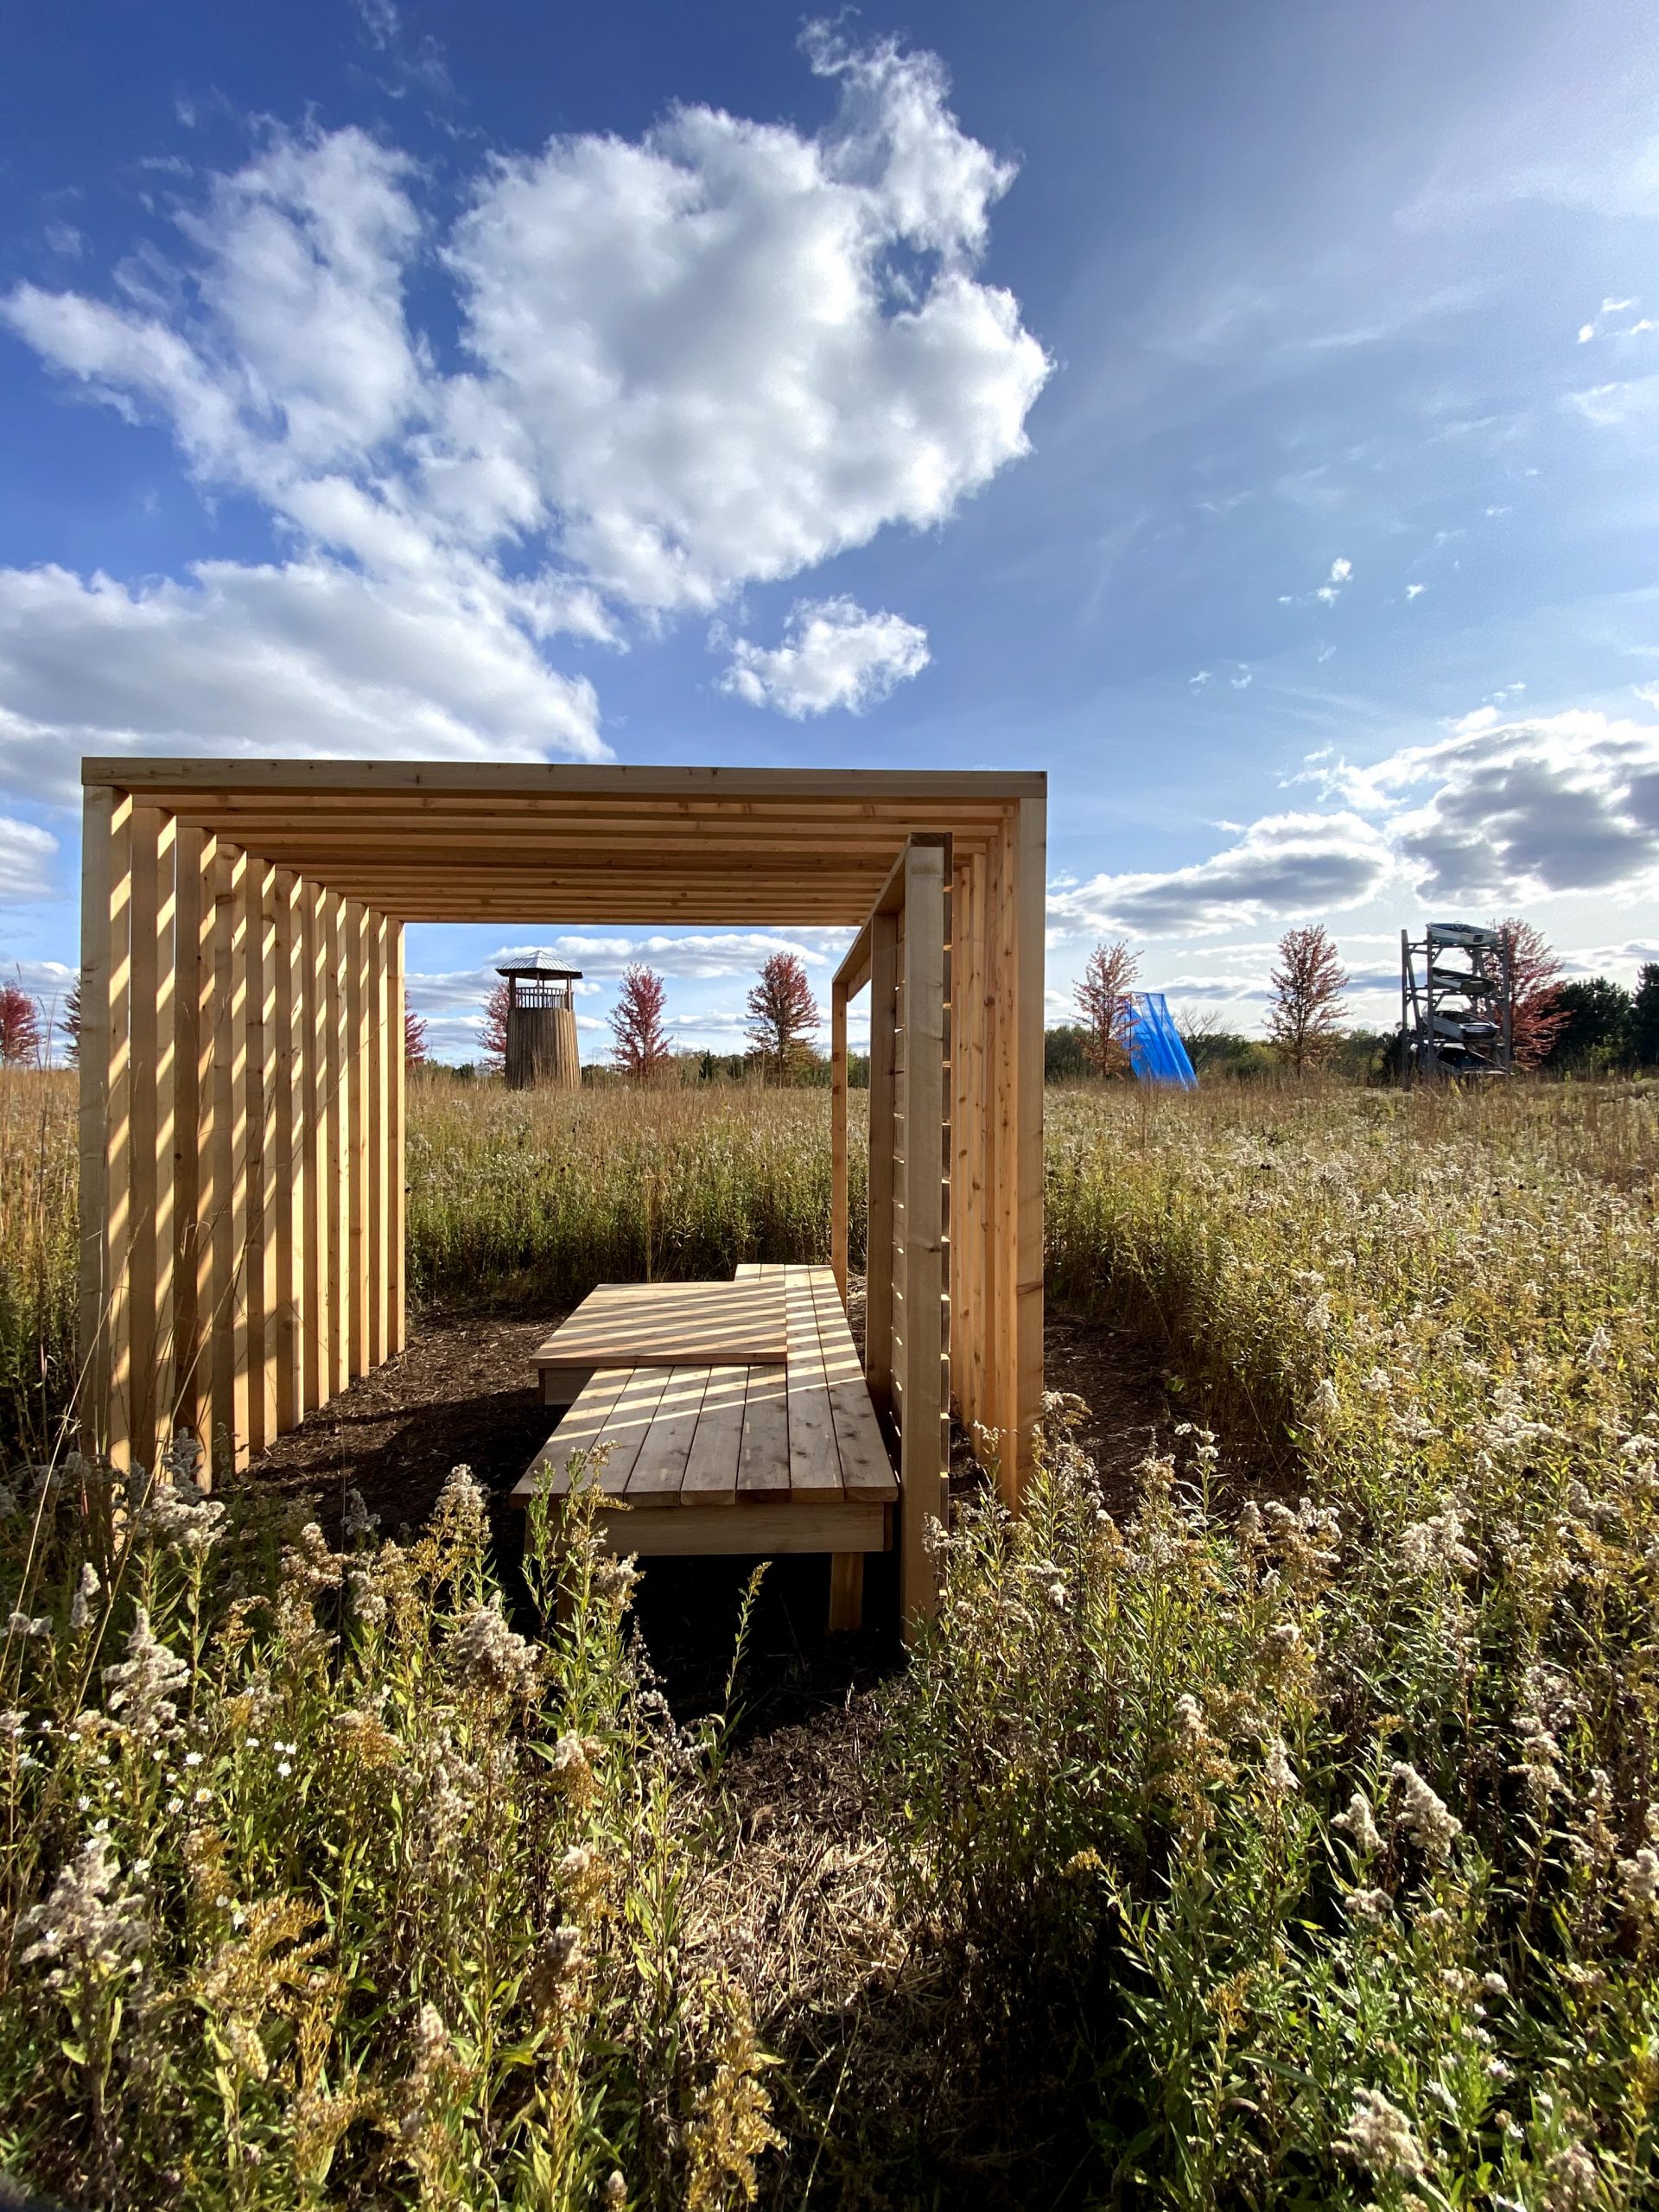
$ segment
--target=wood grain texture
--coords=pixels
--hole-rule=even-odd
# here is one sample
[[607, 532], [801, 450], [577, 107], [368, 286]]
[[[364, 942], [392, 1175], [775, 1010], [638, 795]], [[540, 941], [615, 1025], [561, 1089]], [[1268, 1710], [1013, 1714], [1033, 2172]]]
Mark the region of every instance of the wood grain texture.
[[781, 1286], [757, 1283], [675, 1282], [652, 1285], [601, 1284], [535, 1352], [535, 1364], [539, 1369], [615, 1366], [783, 1363], [787, 1339], [785, 1298]]

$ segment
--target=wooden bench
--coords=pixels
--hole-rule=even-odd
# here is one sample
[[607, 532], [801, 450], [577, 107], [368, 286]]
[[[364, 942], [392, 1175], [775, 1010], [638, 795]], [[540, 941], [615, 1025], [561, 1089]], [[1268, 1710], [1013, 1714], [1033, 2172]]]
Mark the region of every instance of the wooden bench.
[[889, 1548], [899, 1489], [830, 1268], [807, 1266], [748, 1266], [731, 1285], [602, 1286], [537, 1353], [544, 1395], [577, 1387], [569, 1408], [512, 1494], [524, 1506], [542, 1482], [555, 1497], [569, 1493], [573, 1461], [607, 1445], [598, 1529], [609, 1549], [649, 1556], [825, 1553], [832, 1558], [830, 1626], [856, 1627], [861, 1614], [863, 1555]]

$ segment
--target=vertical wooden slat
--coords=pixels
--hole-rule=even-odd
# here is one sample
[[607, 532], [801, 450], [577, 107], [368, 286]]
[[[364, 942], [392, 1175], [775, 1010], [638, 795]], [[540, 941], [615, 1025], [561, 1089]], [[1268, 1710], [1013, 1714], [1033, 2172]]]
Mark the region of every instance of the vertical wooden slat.
[[250, 1451], [257, 1454], [274, 1440], [278, 1432], [277, 1402], [278, 1304], [276, 1288], [277, 1233], [277, 1034], [276, 995], [276, 871], [270, 864], [250, 856], [245, 876], [247, 1167], [247, 1234], [244, 1283], [247, 1319], [248, 1439]]
[[1044, 1375], [1044, 999], [1046, 944], [1046, 801], [1027, 797], [1018, 801], [1014, 893], [1015, 1088], [1017, 1122], [1014, 1275], [1016, 1309], [1014, 1329], [1017, 1446], [1014, 1459], [1016, 1497], [1030, 1470], [1035, 1428], [1040, 1418]]
[[908, 1637], [938, 1603], [935, 1567], [926, 1548], [927, 1527], [941, 1514], [944, 1254], [939, 1142], [944, 1113], [946, 858], [942, 846], [912, 841], [906, 851], [903, 969], [905, 1085], [904, 1309], [900, 1452], [900, 1580], [902, 1616]]
[[91, 1457], [102, 1449], [105, 1433], [109, 1362], [105, 1321], [110, 1200], [107, 1144], [109, 1125], [111, 843], [118, 798], [108, 786], [87, 789], [83, 804], [79, 1026], [76, 1043], [79, 1079], [79, 1354], [78, 1405], [81, 1447]]
[[129, 1298], [132, 1217], [132, 1140], [130, 1083], [132, 845], [133, 806], [124, 798], [117, 801], [110, 847], [109, 889], [110, 966], [105, 1178], [108, 1198], [108, 1270], [105, 1286], [105, 1333], [108, 1351], [105, 1425], [108, 1454], [112, 1464], [124, 1468], [130, 1461], [132, 1380]]
[[327, 1087], [331, 1113], [328, 1154], [329, 1396], [344, 1390], [349, 1379], [350, 1324], [350, 1186], [349, 1158], [351, 1090], [347, 1027], [346, 940], [346, 903], [334, 893], [327, 893]]
[[891, 1416], [893, 1411], [893, 1246], [894, 1216], [894, 1125], [896, 1086], [894, 1005], [897, 980], [898, 922], [893, 914], [877, 913], [871, 917], [869, 1140], [868, 1191], [865, 1357], [866, 1376], [877, 1409]]
[[303, 1160], [303, 1253], [302, 1274], [304, 1320], [303, 1401], [305, 1411], [316, 1410], [331, 1395], [328, 1311], [329, 1296], [327, 1166], [332, 1107], [327, 1085], [328, 995], [327, 992], [326, 895], [318, 886], [302, 880], [302, 929], [305, 1109]]
[[298, 971], [304, 950], [298, 880], [289, 871], [277, 870], [273, 877], [273, 969], [270, 991], [274, 1053], [274, 1211], [271, 1262], [275, 1368], [274, 1437], [296, 1426], [303, 1412], [304, 1351], [300, 1311], [303, 1287], [303, 1225], [304, 1070], [300, 1033], [303, 981]]
[[989, 1198], [991, 1217], [989, 1309], [985, 1335], [990, 1364], [988, 1396], [999, 1442], [999, 1486], [1005, 1503], [1013, 1508], [1018, 1501], [1017, 1213], [1017, 1084], [1013, 823], [1006, 820], [991, 852], [987, 945], [991, 970], [991, 1024], [987, 1105], [992, 1164]]
[[201, 1352], [203, 1332], [198, 1320], [204, 1185], [204, 1121], [211, 1116], [210, 1054], [204, 1050], [204, 1014], [211, 1041], [211, 990], [204, 988], [204, 967], [210, 967], [210, 949], [204, 942], [204, 918], [211, 915], [213, 838], [195, 825], [179, 823], [175, 833], [175, 943], [176, 968], [174, 1015], [174, 1381], [169, 1417], [174, 1427], [200, 1434], [206, 1380]]
[[830, 1072], [831, 1107], [831, 1265], [836, 1284], [844, 1306], [848, 1293], [849, 1226], [849, 1217], [847, 992], [839, 976], [832, 982]]
[[387, 1151], [390, 1120], [388, 1094], [392, 1045], [388, 1027], [388, 925], [384, 915], [372, 910], [367, 916], [367, 1050], [368, 1053], [367, 1211], [367, 1262], [368, 1287], [366, 1364], [377, 1367], [387, 1356], [389, 1322], [388, 1217], [390, 1195]]
[[248, 1448], [248, 1328], [245, 1281], [248, 1232], [247, 1000], [247, 918], [244, 890], [251, 863], [239, 849], [221, 842], [215, 871], [213, 941], [214, 1000], [212, 1149], [214, 1206], [211, 1226], [212, 1283], [206, 1307], [211, 1335], [213, 1459], [236, 1470], [245, 1465]]
[[368, 996], [366, 986], [367, 917], [361, 902], [349, 901], [346, 907], [349, 1140], [347, 1150], [350, 1292], [349, 1372], [355, 1378], [368, 1367], [369, 1305], [368, 1230]]
[[219, 887], [224, 868], [222, 841], [212, 834], [204, 837], [199, 856], [195, 977], [196, 997], [196, 1217], [193, 1243], [194, 1292], [192, 1301], [191, 1371], [188, 1388], [189, 1417], [205, 1449], [198, 1478], [211, 1484], [213, 1477], [213, 1351], [219, 1323], [214, 1306], [217, 1278], [215, 1224], [226, 1196], [219, 1179], [217, 1042]]
[[406, 1098], [404, 943], [403, 923], [394, 920], [391, 924], [391, 967], [389, 1020], [392, 1037], [391, 1101], [387, 1147], [390, 1182], [388, 1229], [391, 1283], [389, 1297], [388, 1355], [400, 1353], [406, 1342], [405, 1205], [407, 1103]]
[[174, 1104], [175, 973], [173, 946], [175, 824], [171, 816], [156, 807], [138, 806], [132, 814], [130, 1132], [130, 1230], [128, 1294], [130, 1359], [130, 1453], [137, 1463], [153, 1469], [158, 1447], [166, 1441], [171, 1396], [174, 1261]]

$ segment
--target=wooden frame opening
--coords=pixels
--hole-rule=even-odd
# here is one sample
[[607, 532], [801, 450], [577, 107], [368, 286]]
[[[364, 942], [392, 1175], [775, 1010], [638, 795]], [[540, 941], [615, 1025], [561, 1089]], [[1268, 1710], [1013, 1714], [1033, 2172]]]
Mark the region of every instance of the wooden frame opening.
[[870, 1313], [866, 1372], [899, 1438], [906, 1515], [937, 1511], [952, 1403], [966, 1426], [996, 1436], [1004, 1493], [1016, 1503], [1042, 1391], [1042, 1120], [1045, 778], [1026, 775], [117, 759], [85, 761], [80, 1065], [82, 1429], [89, 1447], [147, 1465], [174, 1427], [189, 1427], [239, 1465], [404, 1344], [404, 925], [411, 920], [615, 925], [855, 926], [858, 933], [831, 993], [834, 1268], [843, 1300], [848, 1280], [846, 1006], [864, 988], [872, 995]]

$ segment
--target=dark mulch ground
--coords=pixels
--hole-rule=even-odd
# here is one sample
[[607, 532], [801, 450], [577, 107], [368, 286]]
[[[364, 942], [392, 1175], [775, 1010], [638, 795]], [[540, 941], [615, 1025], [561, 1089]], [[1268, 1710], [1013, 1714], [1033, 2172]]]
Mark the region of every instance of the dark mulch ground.
[[[244, 1479], [268, 1493], [311, 1498], [326, 1528], [336, 1529], [346, 1487], [357, 1488], [388, 1535], [425, 1522], [452, 1466], [466, 1462], [496, 1500], [496, 1537], [510, 1586], [520, 1538], [520, 1517], [504, 1500], [555, 1425], [555, 1413], [538, 1403], [531, 1361], [535, 1346], [563, 1315], [518, 1311], [428, 1316], [414, 1324], [405, 1352], [361, 1379], [255, 1463]], [[819, 1558], [774, 1560], [752, 1625], [747, 1736], [805, 1720], [827, 1705], [841, 1707], [894, 1663], [896, 1586], [892, 1558], [871, 1558], [867, 1566], [865, 1632], [833, 1640], [825, 1634], [828, 1564]], [[1133, 1470], [1157, 1437], [1168, 1437], [1174, 1419], [1156, 1357], [1128, 1332], [1051, 1309], [1046, 1332], [1048, 1386], [1081, 1396], [1091, 1410], [1084, 1434], [1113, 1510], [1130, 1503]], [[698, 1711], [720, 1696], [730, 1656], [732, 1635], [751, 1560], [652, 1560], [639, 1586], [636, 1611], [652, 1658], [678, 1710]]]

